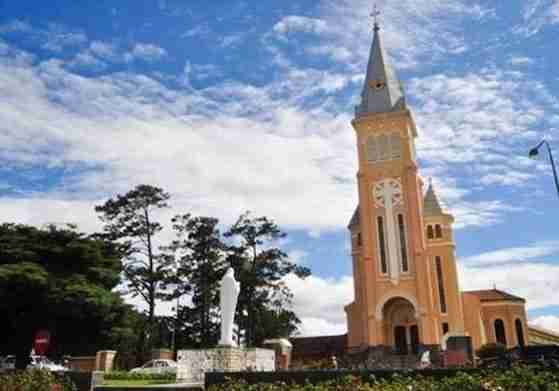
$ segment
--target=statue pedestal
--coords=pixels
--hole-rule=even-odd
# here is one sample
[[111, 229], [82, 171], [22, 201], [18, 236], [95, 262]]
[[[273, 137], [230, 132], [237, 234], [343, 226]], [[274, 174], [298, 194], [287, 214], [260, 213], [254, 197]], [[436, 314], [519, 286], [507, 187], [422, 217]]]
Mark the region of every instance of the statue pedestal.
[[177, 353], [177, 361], [178, 365], [177, 378], [178, 380], [190, 383], [203, 383], [204, 381], [206, 372], [238, 372], [247, 370], [256, 371], [275, 371], [275, 352], [269, 349], [247, 348], [221, 346], [213, 349], [197, 350], [179, 350]]

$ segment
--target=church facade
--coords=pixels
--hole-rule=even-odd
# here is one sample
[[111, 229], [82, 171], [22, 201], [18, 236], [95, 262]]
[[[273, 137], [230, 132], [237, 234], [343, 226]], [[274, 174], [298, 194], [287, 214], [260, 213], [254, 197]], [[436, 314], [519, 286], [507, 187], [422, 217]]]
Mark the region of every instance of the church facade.
[[379, 28], [376, 24], [360, 103], [356, 108], [352, 123], [357, 139], [358, 167], [357, 176], [359, 203], [349, 224], [354, 285], [354, 301], [345, 307], [348, 328], [347, 343], [348, 350], [376, 349], [400, 353], [416, 353], [420, 346], [444, 347], [447, 336], [471, 336], [474, 350], [489, 342], [499, 342], [509, 347], [526, 344], [528, 332], [524, 299], [495, 289], [466, 292], [460, 290], [452, 225], [455, 219], [442, 208], [432, 184], [426, 185], [420, 177], [414, 141], [418, 136], [413, 115], [406, 103], [405, 93], [384, 51]]

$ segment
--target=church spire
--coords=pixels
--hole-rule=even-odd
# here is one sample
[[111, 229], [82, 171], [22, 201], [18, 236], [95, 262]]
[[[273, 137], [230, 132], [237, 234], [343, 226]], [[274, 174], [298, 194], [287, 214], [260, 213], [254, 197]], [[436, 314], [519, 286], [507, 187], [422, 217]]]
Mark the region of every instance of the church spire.
[[380, 28], [377, 19], [379, 12], [375, 9], [372, 15], [374, 18], [374, 36], [369, 58], [365, 82], [361, 96], [361, 104], [356, 107], [356, 116], [360, 116], [370, 114], [403, 110], [406, 106], [404, 93], [400, 82], [394, 70], [389, 64], [388, 57], [383, 47], [380, 36]]
[[427, 216], [432, 216], [443, 215], [444, 213], [441, 207], [440, 203], [436, 194], [431, 180], [430, 181], [429, 186], [424, 198], [424, 214]]

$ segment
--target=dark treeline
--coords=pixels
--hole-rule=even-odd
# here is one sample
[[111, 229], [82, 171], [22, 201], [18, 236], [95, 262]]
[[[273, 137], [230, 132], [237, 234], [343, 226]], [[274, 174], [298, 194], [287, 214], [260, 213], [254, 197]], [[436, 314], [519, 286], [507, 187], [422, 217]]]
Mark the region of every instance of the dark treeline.
[[[132, 356], [132, 365], [144, 361], [152, 348], [199, 348], [216, 346], [219, 338], [219, 282], [228, 267], [233, 267], [241, 288], [236, 316], [237, 334], [240, 343], [257, 347], [267, 338], [290, 336], [297, 331], [300, 321], [292, 310], [292, 294], [282, 278], [291, 273], [303, 279], [311, 273], [309, 269], [291, 262], [278, 245], [285, 235], [272, 219], [244, 213], [223, 233], [217, 218], [185, 214], [175, 215], [167, 225], [158, 219], [169, 205], [170, 195], [157, 186], [139, 185], [125, 194], [116, 196], [94, 208], [103, 223], [103, 231], [90, 235], [80, 233], [75, 225], [36, 227], [7, 223], [0, 226], [0, 354], [16, 354], [18, 367], [25, 367], [35, 333], [41, 329], [50, 330], [53, 342], [50, 352], [52, 356], [93, 354], [100, 349], [113, 349], [119, 351], [119, 359]], [[123, 301], [124, 293], [139, 299], [147, 310], [141, 312]], [[156, 307], [165, 300], [173, 304], [172, 315], [157, 316]], [[161, 233], [165, 227], [172, 229], [174, 238], [164, 244]]]

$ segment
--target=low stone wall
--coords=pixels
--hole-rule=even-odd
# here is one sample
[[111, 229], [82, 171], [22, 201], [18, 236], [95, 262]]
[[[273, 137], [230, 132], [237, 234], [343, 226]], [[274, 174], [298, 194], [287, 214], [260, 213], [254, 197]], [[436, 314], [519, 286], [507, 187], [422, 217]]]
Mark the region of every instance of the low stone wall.
[[95, 369], [96, 363], [96, 356], [80, 356], [78, 357], [67, 357], [68, 362], [67, 366], [73, 371], [82, 372], [93, 372], [96, 368]]
[[205, 374], [209, 372], [235, 372], [248, 370], [253, 371], [275, 371], [275, 351], [266, 349], [248, 349], [240, 348], [218, 347], [219, 348], [200, 350], [181, 350], [177, 352], [177, 361], [178, 365], [177, 378], [180, 381], [185, 381], [191, 383], [203, 383], [205, 380]]

